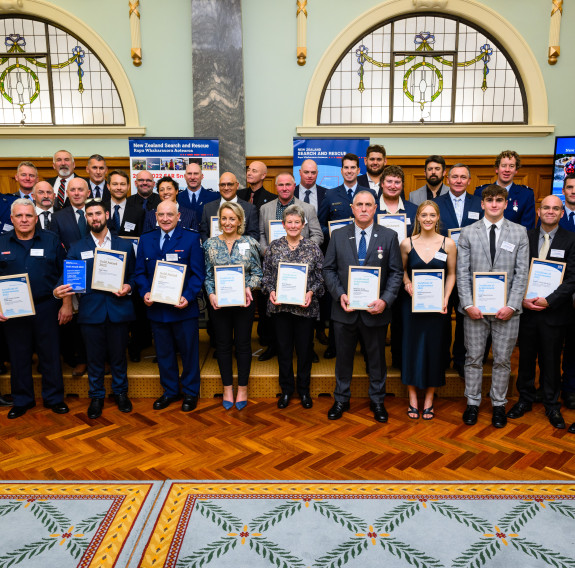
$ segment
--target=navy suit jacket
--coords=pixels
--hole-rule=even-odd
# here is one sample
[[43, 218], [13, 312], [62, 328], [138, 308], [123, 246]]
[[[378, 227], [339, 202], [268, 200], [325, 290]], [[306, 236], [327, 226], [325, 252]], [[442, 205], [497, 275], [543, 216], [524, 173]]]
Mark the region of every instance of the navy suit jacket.
[[[317, 193], [318, 208], [318, 212], [321, 205], [328, 189], [322, 186], [316, 185]], [[302, 195], [300, 198], [300, 185], [298, 184], [295, 189], [294, 194], [295, 197], [303, 201], [305, 196], [305, 189], [302, 190]]]
[[[451, 199], [449, 192], [437, 198], [434, 202], [438, 205], [440, 212], [440, 231], [442, 235], [448, 236], [448, 229], [459, 228], [455, 211]], [[484, 216], [483, 210], [481, 206], [481, 199], [468, 193], [465, 193], [464, 207], [461, 227], [471, 225]], [[469, 215], [471, 212], [471, 218]]]
[[[575, 224], [572, 225], [569, 221], [569, 217], [568, 216], [570, 212], [564, 207], [564, 213], [559, 222], [559, 226], [571, 232], [575, 232]], [[538, 228], [540, 225], [540, 220], [538, 220], [537, 225]], [[575, 221], [575, 215], [574, 217], [574, 223]]]
[[[101, 197], [102, 201], [106, 201], [108, 204], [111, 200], [111, 195], [109, 191], [108, 185], [106, 181], [104, 181], [102, 188], [102, 195]], [[93, 197], [90, 183], [90, 179], [91, 178], [87, 177], [85, 178], [81, 178], [84, 179], [88, 184], [88, 186], [90, 190], [90, 194], [89, 198]], [[101, 185], [103, 184], [98, 184]]]
[[[96, 251], [96, 246], [91, 234], [89, 234], [72, 245], [67, 256], [67, 260], [86, 260], [86, 294], [79, 294], [78, 324], [100, 324], [105, 322], [107, 317], [114, 323], [126, 322], [135, 320], [135, 314], [132, 300], [129, 295], [119, 297], [110, 292], [91, 289], [94, 258], [82, 259], [82, 252]], [[112, 250], [127, 252], [125, 266], [124, 283], [129, 284], [134, 292], [135, 282], [134, 278], [135, 262], [134, 250], [131, 242], [111, 234]], [[64, 281], [60, 278], [59, 286]]]
[[[11, 213], [11, 206], [12, 202], [17, 198], [12, 195], [6, 194], [0, 194], [0, 234], [12, 230], [12, 222], [10, 217]], [[9, 228], [5, 229], [6, 224]]]
[[204, 255], [201, 247], [199, 233], [177, 226], [170, 240], [167, 250], [163, 253], [160, 248], [161, 229], [157, 229], [151, 232], [143, 234], [139, 241], [136, 262], [136, 269], [135, 278], [139, 293], [143, 298], [151, 289], [157, 260], [166, 260], [166, 254], [176, 254], [178, 258], [177, 262], [186, 265], [186, 270], [182, 295], [188, 302], [188, 306], [182, 309], [166, 304], [156, 302], [147, 308], [148, 317], [151, 321], [169, 323], [195, 318], [199, 316], [197, 297], [202, 287], [205, 276]]
[[69, 206], [62, 209], [52, 214], [50, 230], [54, 232], [58, 235], [66, 250], [70, 250], [71, 244], [81, 239], [81, 234], [78, 226], [76, 213], [73, 207]]
[[[245, 216], [245, 229], [244, 234], [250, 236], [259, 242], [260, 236], [258, 211], [254, 205], [242, 199], [238, 198], [237, 203], [243, 208]], [[203, 214], [200, 225], [200, 233], [203, 243], [210, 237], [210, 224], [212, 216], [217, 216], [220, 205], [220, 201], [212, 201], [204, 206]]]
[[206, 204], [216, 200], [220, 200], [221, 196], [219, 192], [214, 191], [201, 187], [199, 199], [194, 208], [192, 205], [187, 188], [184, 190], [179, 192], [177, 196], [177, 201], [181, 206], [193, 210], [198, 221], [202, 219], [203, 209]]
[[[528, 230], [534, 228], [536, 220], [535, 207], [535, 200], [533, 190], [527, 186], [512, 183], [508, 191], [508, 203], [503, 216], [510, 221], [522, 225]], [[491, 184], [485, 184], [476, 188], [474, 195], [481, 197], [483, 189]]]

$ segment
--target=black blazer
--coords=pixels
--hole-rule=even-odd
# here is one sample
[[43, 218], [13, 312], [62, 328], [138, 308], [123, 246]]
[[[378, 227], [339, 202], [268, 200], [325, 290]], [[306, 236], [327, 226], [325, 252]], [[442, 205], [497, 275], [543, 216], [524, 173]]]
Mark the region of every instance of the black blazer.
[[[154, 210], [161, 201], [160, 196], [156, 193], [152, 193], [148, 198], [146, 204], [146, 211]], [[137, 207], [143, 209], [143, 204], [144, 200], [137, 192], [127, 198], [128, 203], [133, 204]]]
[[82, 237], [78, 226], [77, 219], [74, 208], [70, 206], [71, 207], [66, 207], [56, 212], [52, 215], [51, 226], [51, 231], [55, 232], [59, 237], [66, 250], [69, 250], [71, 244], [81, 239]]
[[[262, 186], [254, 195], [253, 204], [256, 208], [258, 212], [261, 206], [266, 203], [275, 199], [277, 199], [277, 195], [272, 193], [268, 191]], [[247, 188], [238, 189], [237, 193], [237, 197], [249, 203], [251, 194], [251, 190], [249, 187]]]
[[[138, 237], [142, 234], [143, 230], [146, 211], [140, 206], [136, 202], [127, 200], [123, 216], [120, 227], [116, 227], [113, 217], [114, 207], [114, 203], [110, 201], [110, 220], [108, 224], [114, 232], [116, 232], [119, 236]], [[135, 226], [129, 231], [126, 227], [126, 223], [130, 223]]]
[[[255, 206], [242, 199], [238, 198], [238, 204], [243, 208], [245, 216], [245, 229], [244, 234], [252, 237], [259, 242], [260, 237], [258, 211]], [[221, 200], [218, 200], [205, 204], [200, 225], [200, 233], [202, 241], [205, 242], [210, 236], [210, 218], [213, 216], [217, 216]]]
[[[105, 180], [103, 186], [102, 201], [105, 201], [109, 203], [111, 200], [111, 195], [109, 191], [108, 185], [106, 181]], [[90, 180], [89, 176], [88, 178], [83, 178], [88, 184], [89, 189], [90, 187], [90, 194], [89, 198], [93, 197], [91, 189]]]

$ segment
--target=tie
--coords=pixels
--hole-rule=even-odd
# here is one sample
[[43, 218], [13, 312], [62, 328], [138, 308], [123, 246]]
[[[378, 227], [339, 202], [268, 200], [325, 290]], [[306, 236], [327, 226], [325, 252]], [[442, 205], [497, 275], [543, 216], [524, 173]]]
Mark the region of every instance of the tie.
[[80, 232], [81, 236], [83, 237], [86, 235], [87, 231], [86, 222], [83, 209], [79, 209], [77, 210], [78, 218], [78, 225]]
[[121, 206], [116, 204], [114, 207], [113, 219], [117, 232], [118, 230], [119, 232], [121, 224], [119, 211], [120, 207]]
[[195, 208], [197, 204], [197, 201], [195, 191], [192, 195], [192, 200], [191, 204], [192, 208]]
[[310, 196], [311, 190], [307, 189], [305, 192], [304, 202], [309, 204], [310, 202]]
[[539, 259], [541, 259], [545, 260], [549, 251], [550, 247], [550, 239], [549, 234], [545, 233], [544, 234], [544, 241], [539, 251]]
[[572, 210], [569, 215], [569, 223], [572, 228], [571, 230], [575, 231], [575, 222], [574, 218], [575, 214]]
[[496, 225], [492, 223], [490, 230], [490, 252], [492, 264], [493, 264], [495, 258], [496, 250]]
[[163, 243], [161, 249], [162, 253], [165, 253], [169, 246], [170, 236], [169, 234], [165, 234]]
[[354, 194], [352, 189], [348, 189], [347, 191], [348, 197], [350, 202], [353, 202], [353, 196]]
[[463, 215], [462, 206], [462, 199], [460, 198], [455, 199], [456, 205], [456, 213], [458, 224], [461, 228], [462, 219]]
[[94, 198], [99, 199], [101, 199], [101, 195], [100, 188], [99, 186], [95, 186], [94, 189]]
[[142, 208], [145, 212], [147, 209], [147, 198], [144, 198], [143, 201], [142, 206]]
[[366, 253], [366, 239], [365, 237], [366, 233], [363, 229], [361, 232], [361, 236], [358, 249], [358, 254], [359, 264], [363, 266], [365, 261]]
[[58, 191], [58, 202], [61, 208], [64, 206], [65, 198], [66, 197], [65, 192], [65, 188], [66, 184], [64, 179], [62, 178], [60, 182], [59, 188]]
[[255, 192], [251, 191], [250, 193], [250, 197], [249, 201], [252, 205], [253, 204], [254, 198], [254, 196]]
[[42, 214], [44, 218], [44, 224], [43, 222], [44, 227], [42, 227], [46, 230], [49, 230], [50, 228], [50, 214], [48, 211], [44, 211]]

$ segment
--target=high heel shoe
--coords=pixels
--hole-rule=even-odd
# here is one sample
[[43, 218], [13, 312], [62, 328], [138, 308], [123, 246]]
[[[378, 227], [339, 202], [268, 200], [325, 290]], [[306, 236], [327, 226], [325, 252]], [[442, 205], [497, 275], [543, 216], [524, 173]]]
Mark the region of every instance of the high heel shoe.
[[243, 400], [245, 401], [236, 401], [235, 405], [237, 410], [241, 410], [247, 406], [247, 400]]
[[231, 409], [234, 405], [234, 403], [233, 401], [223, 400], [222, 403], [223, 407], [227, 410]]

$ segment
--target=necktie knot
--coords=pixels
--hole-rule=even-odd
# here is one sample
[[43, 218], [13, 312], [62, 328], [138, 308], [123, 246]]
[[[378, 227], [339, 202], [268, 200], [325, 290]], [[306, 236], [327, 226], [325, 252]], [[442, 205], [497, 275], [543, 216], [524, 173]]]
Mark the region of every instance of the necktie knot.
[[307, 189], [305, 192], [304, 202], [309, 203], [310, 203], [310, 198], [311, 190]]
[[96, 199], [100, 199], [101, 197], [101, 191], [99, 186], [95, 186], [94, 189], [94, 196]]
[[548, 253], [550, 248], [550, 236], [548, 233], [544, 233], [543, 238], [544, 236], [544, 241], [540, 249], [539, 254], [539, 258], [542, 259], [546, 259]]
[[365, 230], [361, 230], [361, 236], [358, 248], [358, 255], [359, 265], [363, 265], [365, 261], [367, 245], [366, 240], [366, 232]]
[[164, 240], [161, 249], [163, 253], [167, 248], [168, 248], [170, 239], [170, 235], [166, 233], [164, 236]]
[[78, 227], [80, 231], [81, 236], [84, 237], [87, 233], [87, 229], [86, 222], [83, 209], [79, 209], [77, 210], [78, 218]]
[[496, 228], [497, 228], [496, 224], [492, 224], [490, 228], [490, 254], [492, 263], [493, 263], [495, 258], [496, 252]]
[[350, 202], [354, 201], [353, 200], [353, 196], [354, 194], [352, 189], [348, 189], [347, 191]]

